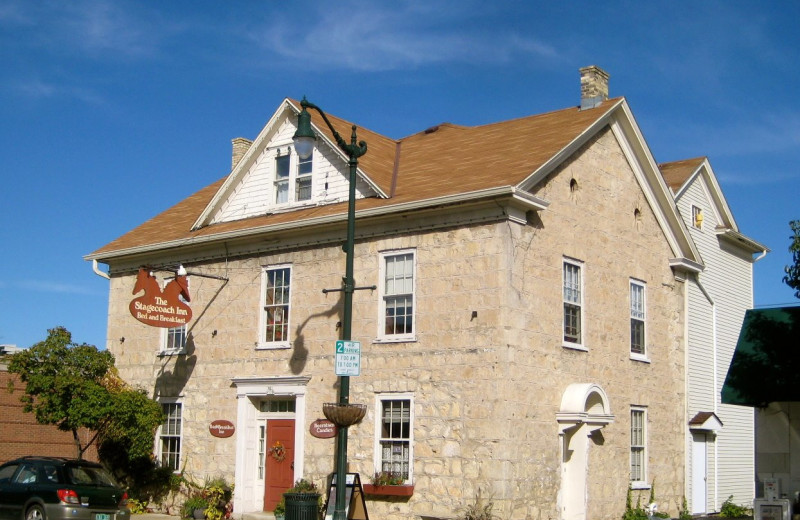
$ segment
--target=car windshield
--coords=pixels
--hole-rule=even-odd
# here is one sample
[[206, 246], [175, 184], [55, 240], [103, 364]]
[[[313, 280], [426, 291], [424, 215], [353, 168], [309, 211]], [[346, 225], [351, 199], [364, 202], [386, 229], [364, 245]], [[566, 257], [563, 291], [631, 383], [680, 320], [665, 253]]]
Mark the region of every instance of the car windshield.
[[88, 466], [70, 466], [68, 469], [68, 473], [70, 481], [75, 484], [82, 485], [115, 486], [115, 483], [111, 477], [103, 468]]

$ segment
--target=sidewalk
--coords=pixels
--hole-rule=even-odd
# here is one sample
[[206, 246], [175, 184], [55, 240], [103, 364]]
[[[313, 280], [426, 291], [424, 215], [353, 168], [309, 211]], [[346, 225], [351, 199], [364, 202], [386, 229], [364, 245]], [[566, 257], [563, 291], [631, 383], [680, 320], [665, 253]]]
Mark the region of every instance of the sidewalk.
[[[139, 514], [131, 515], [131, 520], [181, 520], [179, 515], [170, 515], [158, 513], [147, 513], [143, 514]], [[254, 512], [252, 513], [246, 513], [239, 515], [233, 514], [233, 518], [240, 518], [243, 520], [276, 520], [273, 514], [269, 512]]]

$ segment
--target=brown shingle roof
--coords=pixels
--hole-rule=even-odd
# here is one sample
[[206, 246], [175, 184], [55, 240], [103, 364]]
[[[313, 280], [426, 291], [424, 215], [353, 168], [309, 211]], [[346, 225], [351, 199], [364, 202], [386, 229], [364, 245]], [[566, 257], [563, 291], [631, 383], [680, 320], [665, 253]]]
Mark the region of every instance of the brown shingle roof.
[[685, 182], [697, 169], [706, 159], [706, 157], [699, 157], [690, 159], [659, 164], [659, 168], [667, 184], [673, 192], [677, 192], [681, 188]]
[[[370, 198], [357, 200], [357, 210], [386, 206], [519, 184], [575, 139], [622, 99], [607, 100], [595, 109], [580, 110], [576, 107], [477, 127], [463, 127], [447, 123], [396, 141], [364, 128], [358, 128], [358, 139], [368, 142], [368, 152], [359, 161], [359, 167], [385, 194], [391, 194], [394, 181], [394, 193], [389, 199]], [[333, 204], [215, 224], [192, 231], [191, 227], [224, 182], [224, 178], [198, 192], [89, 255], [88, 258], [109, 258], [133, 249], [179, 242], [216, 234], [239, 231], [345, 213], [347, 204]], [[349, 143], [351, 122], [326, 114], [340, 135]], [[312, 120], [318, 128], [333, 139], [321, 118], [312, 110]], [[298, 107], [300, 103], [289, 100]]]

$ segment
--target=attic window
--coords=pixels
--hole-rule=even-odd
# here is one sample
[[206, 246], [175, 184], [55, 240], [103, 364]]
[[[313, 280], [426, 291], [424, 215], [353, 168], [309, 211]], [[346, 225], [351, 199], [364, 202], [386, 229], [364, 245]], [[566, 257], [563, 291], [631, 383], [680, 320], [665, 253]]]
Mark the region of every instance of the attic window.
[[697, 229], [702, 229], [703, 218], [704, 220], [702, 209], [696, 206], [692, 206], [692, 226]]
[[312, 190], [312, 166], [313, 152], [307, 159], [299, 158], [296, 182], [296, 190], [295, 197], [297, 201], [311, 200]]
[[285, 155], [275, 157], [275, 189], [276, 197], [275, 201], [279, 204], [288, 202], [289, 188], [290, 162], [290, 155]]

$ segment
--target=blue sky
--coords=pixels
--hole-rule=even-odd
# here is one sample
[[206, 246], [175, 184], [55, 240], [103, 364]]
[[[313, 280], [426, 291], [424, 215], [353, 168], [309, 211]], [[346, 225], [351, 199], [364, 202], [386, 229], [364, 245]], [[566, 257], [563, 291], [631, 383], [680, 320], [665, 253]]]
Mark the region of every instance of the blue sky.
[[0, 173], [3, 179], [0, 272], [0, 342], [26, 347], [45, 338], [50, 327], [65, 325], [76, 341], [105, 346], [108, 282], [94, 274], [84, 256], [229, 172], [232, 137], [254, 138], [284, 98], [306, 96], [324, 110], [396, 139], [442, 122], [476, 125], [578, 105], [580, 67], [595, 64], [610, 72], [610, 95], [626, 97], [657, 162], [707, 155], [742, 232], [770, 247], [773, 252], [754, 266], [756, 306], [797, 302], [782, 280], [784, 266], [790, 263], [788, 221], [800, 218], [800, 66], [800, 2], [613, 2], [444, 1], [340, 2], [211, 1], [132, 2], [121, 0], [32, 1], [0, 0]]

